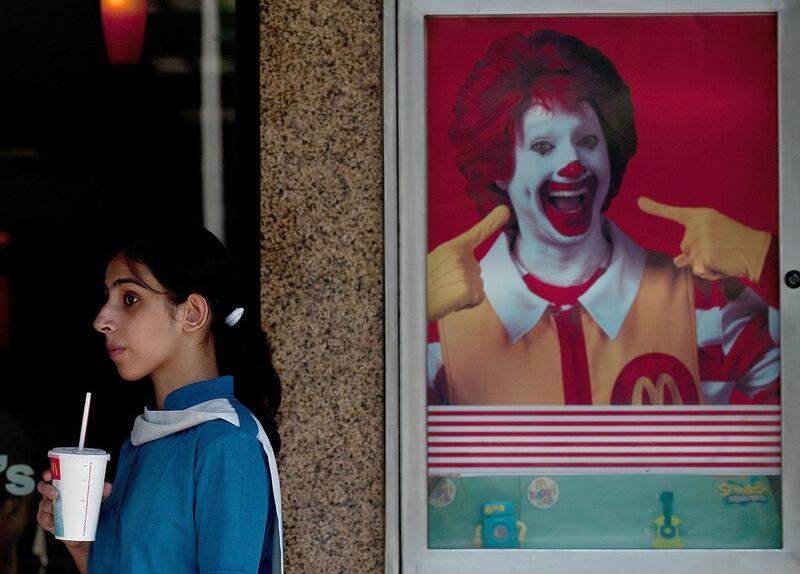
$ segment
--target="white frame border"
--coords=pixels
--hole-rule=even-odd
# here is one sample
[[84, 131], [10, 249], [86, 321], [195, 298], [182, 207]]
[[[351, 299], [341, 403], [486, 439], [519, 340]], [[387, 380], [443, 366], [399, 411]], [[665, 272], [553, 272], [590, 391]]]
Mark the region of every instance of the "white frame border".
[[[426, 203], [425, 52], [424, 21], [426, 15], [485, 15], [645, 13], [778, 13], [779, 68], [780, 210], [781, 279], [787, 270], [800, 267], [800, 161], [793, 160], [800, 145], [800, 0], [564, 0], [552, 3], [546, 0], [384, 0], [384, 145], [386, 324], [386, 457], [385, 572], [424, 574], [481, 574], [490, 572], [558, 574], [668, 572], [695, 574], [723, 571], [733, 574], [795, 574], [800, 571], [800, 453], [797, 449], [783, 448], [783, 550], [510, 550], [431, 550], [427, 548], [425, 421], [426, 403], [424, 388], [417, 382], [425, 380], [425, 326], [424, 314], [414, 311], [425, 308]], [[800, 290], [791, 290], [781, 283], [781, 342], [783, 349], [800, 349]], [[782, 354], [783, 412], [800, 413], [800, 376], [800, 353]], [[783, 445], [794, 445], [800, 438], [800, 416], [783, 418]]]

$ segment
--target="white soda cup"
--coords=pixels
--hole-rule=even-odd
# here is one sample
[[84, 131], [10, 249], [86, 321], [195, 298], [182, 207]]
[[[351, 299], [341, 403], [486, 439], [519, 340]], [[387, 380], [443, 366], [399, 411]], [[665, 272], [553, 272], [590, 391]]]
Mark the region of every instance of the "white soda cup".
[[100, 449], [85, 448], [81, 450], [77, 447], [59, 447], [48, 451], [53, 477], [52, 484], [61, 494], [54, 502], [54, 534], [58, 540], [84, 541], [94, 541], [102, 497], [106, 465], [111, 455]]

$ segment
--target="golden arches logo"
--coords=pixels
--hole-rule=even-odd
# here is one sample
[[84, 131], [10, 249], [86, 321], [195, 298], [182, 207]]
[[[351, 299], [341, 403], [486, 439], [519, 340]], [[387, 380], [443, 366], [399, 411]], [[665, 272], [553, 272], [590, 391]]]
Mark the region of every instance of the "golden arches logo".
[[[631, 404], [639, 406], [646, 404], [642, 401], [646, 392], [650, 405], [684, 405], [680, 391], [676, 382], [669, 374], [664, 373], [659, 375], [655, 383], [649, 377], [641, 376], [635, 382], [632, 393]], [[670, 402], [665, 402], [666, 394], [668, 390], [670, 397]]]
[[692, 374], [684, 364], [675, 357], [664, 353], [648, 353], [635, 357], [626, 364], [617, 377], [612, 391], [611, 404], [645, 406], [650, 405], [657, 406], [666, 404], [679, 405], [700, 405], [699, 389]]

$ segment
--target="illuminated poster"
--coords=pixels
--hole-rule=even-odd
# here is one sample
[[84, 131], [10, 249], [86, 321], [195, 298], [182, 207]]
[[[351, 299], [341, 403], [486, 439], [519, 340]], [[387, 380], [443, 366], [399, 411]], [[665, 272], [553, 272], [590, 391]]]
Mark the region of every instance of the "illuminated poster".
[[774, 15], [730, 15], [502, 17], [426, 17], [428, 248], [427, 264], [428, 548], [603, 548], [607, 549], [780, 548], [782, 543], [780, 510], [781, 432], [777, 275], [778, 185], [777, 30]]

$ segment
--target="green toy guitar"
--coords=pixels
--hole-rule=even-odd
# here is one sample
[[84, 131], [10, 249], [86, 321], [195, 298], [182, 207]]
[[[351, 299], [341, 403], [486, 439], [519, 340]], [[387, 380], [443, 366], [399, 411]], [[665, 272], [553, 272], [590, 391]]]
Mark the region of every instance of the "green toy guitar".
[[676, 549], [684, 547], [680, 536], [679, 527], [681, 523], [681, 519], [674, 515], [672, 511], [673, 500], [674, 498], [673, 493], [669, 491], [661, 492], [659, 499], [662, 506], [662, 515], [655, 520], [656, 527], [656, 536], [653, 542], [653, 548], [658, 549]]

